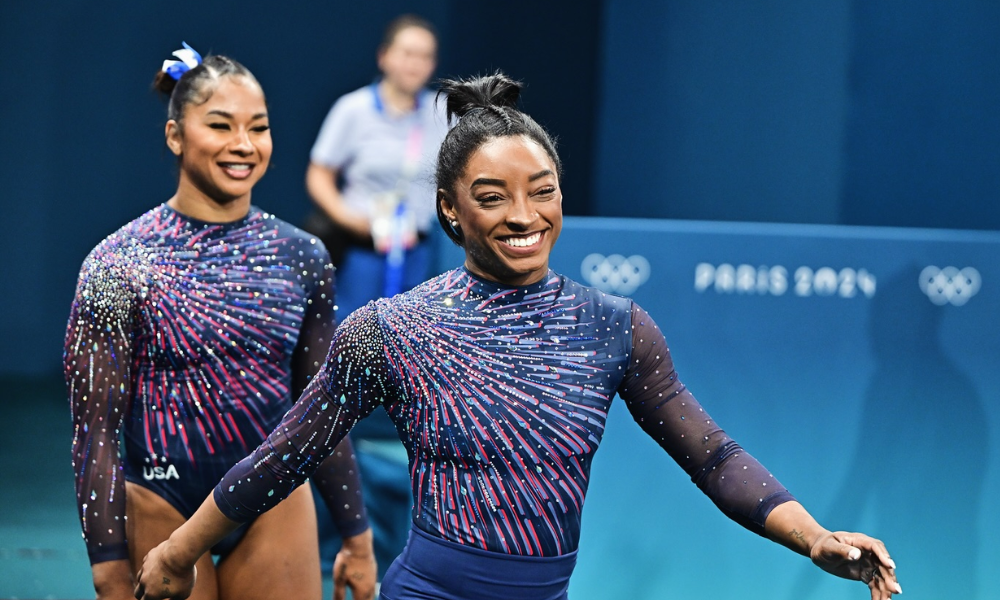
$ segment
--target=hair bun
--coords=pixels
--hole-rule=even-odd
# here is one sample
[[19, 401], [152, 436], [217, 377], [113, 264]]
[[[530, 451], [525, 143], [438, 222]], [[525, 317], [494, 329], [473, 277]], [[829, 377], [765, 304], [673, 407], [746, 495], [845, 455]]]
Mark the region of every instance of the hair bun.
[[[153, 83], [153, 88], [169, 97], [185, 73], [200, 66], [203, 62], [202, 56], [195, 49], [185, 42], [182, 42], [182, 48], [171, 53], [179, 60], [165, 60], [161, 68], [162, 75], [158, 73]], [[174, 79], [173, 84], [168, 79]]]
[[178, 81], [162, 70], [158, 70], [156, 74], [152, 86], [153, 89], [168, 98], [170, 97], [178, 82]]
[[505, 108], [515, 108], [523, 85], [498, 71], [491, 75], [466, 79], [442, 80], [440, 84], [440, 93], [446, 94], [448, 115], [460, 118], [474, 109], [484, 109], [492, 107]]

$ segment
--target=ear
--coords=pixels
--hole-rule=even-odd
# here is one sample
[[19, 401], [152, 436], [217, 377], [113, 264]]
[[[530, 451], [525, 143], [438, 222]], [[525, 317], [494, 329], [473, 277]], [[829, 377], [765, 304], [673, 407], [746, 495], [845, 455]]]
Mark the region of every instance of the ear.
[[181, 156], [182, 152], [182, 148], [181, 129], [179, 123], [175, 120], [172, 119], [167, 121], [165, 128], [165, 138], [167, 146], [175, 156]]
[[437, 200], [446, 219], [450, 221], [454, 221], [457, 220], [457, 215], [446, 191], [439, 188], [437, 191]]

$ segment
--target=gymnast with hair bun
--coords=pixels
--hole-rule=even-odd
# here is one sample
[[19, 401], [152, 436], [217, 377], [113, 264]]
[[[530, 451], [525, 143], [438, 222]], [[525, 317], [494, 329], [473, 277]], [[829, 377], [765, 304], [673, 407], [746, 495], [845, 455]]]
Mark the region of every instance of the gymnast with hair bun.
[[149, 600], [186, 597], [195, 558], [245, 521], [274, 508], [359, 421], [381, 404], [390, 416], [408, 453], [414, 503], [412, 527], [406, 549], [388, 569], [380, 589], [382, 599], [557, 600], [566, 598], [580, 536], [581, 516], [592, 460], [601, 441], [612, 398], [619, 394], [642, 429], [659, 443], [724, 514], [746, 528], [806, 556], [829, 573], [867, 583], [872, 600], [884, 600], [901, 591], [890, 556], [881, 541], [860, 533], [832, 532], [822, 528], [775, 478], [720, 428], [677, 377], [663, 334], [649, 315], [632, 301], [581, 285], [549, 269], [549, 255], [562, 227], [561, 163], [551, 138], [532, 118], [515, 108], [521, 85], [499, 74], [469, 80], [443, 82], [449, 113], [459, 119], [440, 149], [436, 173], [438, 218], [446, 234], [465, 250], [465, 264], [392, 298], [377, 300], [351, 314], [338, 328], [324, 365], [283, 421], [253, 453], [233, 468], [193, 517], [145, 557], [135, 597]]
[[[321, 365], [334, 333], [334, 275], [327, 251], [319, 240], [251, 205], [251, 190], [268, 169], [272, 146], [266, 102], [261, 86], [247, 68], [226, 56], [201, 57], [185, 44], [157, 75], [154, 86], [169, 98], [165, 142], [178, 161], [179, 176], [176, 194], [101, 241], [83, 263], [66, 333], [64, 363], [74, 427], [72, 450], [80, 517], [98, 599], [132, 598], [141, 559], [189, 519], [226, 472], [261, 443], [278, 424]], [[244, 521], [191, 559], [198, 580], [187, 592], [197, 599], [320, 598], [322, 593], [315, 514], [309, 485], [282, 493], [288, 499], [273, 511]], [[369, 529], [350, 441], [329, 443], [310, 469], [346, 542], [334, 572], [338, 592], [348, 585], [359, 600], [373, 597], [376, 572]]]

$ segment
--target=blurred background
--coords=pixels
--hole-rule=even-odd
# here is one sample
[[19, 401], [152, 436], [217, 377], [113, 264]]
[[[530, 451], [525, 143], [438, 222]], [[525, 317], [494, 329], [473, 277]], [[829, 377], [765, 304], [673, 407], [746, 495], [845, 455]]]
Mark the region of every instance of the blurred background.
[[[303, 182], [310, 147], [333, 100], [376, 77], [375, 48], [386, 23], [401, 13], [417, 13], [437, 25], [440, 40], [438, 76], [466, 76], [501, 69], [526, 83], [522, 107], [558, 137], [564, 167], [564, 210], [570, 218], [552, 266], [569, 276], [635, 298], [657, 319], [671, 343], [682, 377], [717, 418], [831, 527], [868, 530], [890, 543], [907, 598], [995, 598], [986, 585], [986, 567], [1000, 561], [999, 522], [987, 509], [999, 492], [1000, 380], [1000, 232], [1000, 4], [979, 0], [804, 3], [782, 0], [736, 3], [719, 0], [427, 1], [276, 3], [259, 0], [156, 3], [13, 0], [0, 3], [0, 204], [6, 224], [0, 280], [0, 598], [93, 598], [75, 511], [69, 455], [70, 421], [60, 377], [62, 338], [80, 263], [99, 240], [174, 193], [176, 171], [162, 140], [166, 109], [149, 87], [157, 68], [183, 40], [202, 52], [230, 54], [252, 69], [267, 93], [275, 150], [271, 168], [254, 193], [255, 204], [297, 224], [312, 210]], [[730, 525], [661, 454], [618, 405], [596, 465], [571, 598], [727, 597], [866, 598], [866, 589], [816, 573], [806, 561]], [[918, 285], [928, 268], [976, 276], [936, 278], [939, 288]], [[457, 266], [460, 256], [442, 244], [441, 268]], [[965, 302], [952, 301], [962, 281]]]

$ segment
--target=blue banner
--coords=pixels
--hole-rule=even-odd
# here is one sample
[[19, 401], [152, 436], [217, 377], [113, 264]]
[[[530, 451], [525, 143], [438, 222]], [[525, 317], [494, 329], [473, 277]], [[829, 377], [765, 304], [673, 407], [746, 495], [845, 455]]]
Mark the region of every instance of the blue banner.
[[[772, 471], [827, 528], [867, 532], [885, 541], [899, 567], [899, 577], [908, 598], [989, 598], [985, 575], [1000, 559], [999, 518], [986, 499], [1000, 497], [1000, 289], [1000, 234], [990, 232], [611, 219], [568, 218], [550, 263], [553, 269], [576, 280], [634, 299], [661, 325], [681, 378], [725, 430]], [[615, 598], [868, 598], [864, 585], [827, 576], [805, 559], [741, 529], [718, 512], [662, 450], [635, 425], [623, 403], [616, 402], [597, 458], [586, 508], [579, 561], [570, 591], [575, 600]], [[459, 265], [462, 251], [453, 247], [442, 254], [442, 269]]]

